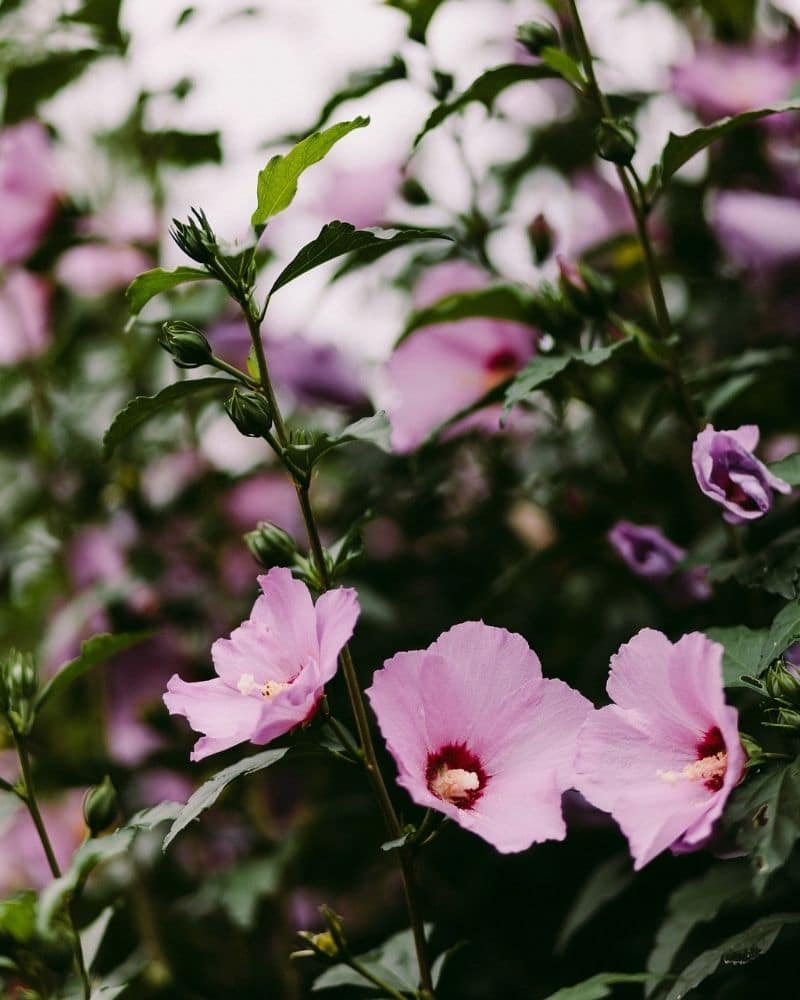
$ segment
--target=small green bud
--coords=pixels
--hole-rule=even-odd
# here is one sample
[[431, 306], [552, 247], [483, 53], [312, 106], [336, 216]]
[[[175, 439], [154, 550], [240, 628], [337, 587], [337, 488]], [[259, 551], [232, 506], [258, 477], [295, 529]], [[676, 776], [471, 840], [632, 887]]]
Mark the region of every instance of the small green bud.
[[767, 672], [764, 681], [767, 691], [772, 698], [781, 699], [793, 703], [800, 703], [800, 679], [782, 663], [778, 662], [771, 666]]
[[31, 655], [11, 648], [0, 665], [0, 712], [6, 719], [14, 732], [25, 736], [30, 730], [33, 723], [35, 711], [34, 705], [39, 686], [38, 671]]
[[607, 118], [603, 118], [594, 133], [595, 143], [598, 154], [604, 159], [621, 166], [630, 165], [636, 150], [637, 135], [628, 119], [615, 120]]
[[416, 178], [408, 177], [403, 182], [401, 186], [401, 194], [404, 200], [409, 204], [417, 206], [426, 205], [430, 203], [430, 198], [426, 190]]
[[216, 265], [219, 252], [219, 248], [216, 236], [212, 229], [204, 212], [193, 208], [189, 219], [186, 223], [174, 218], [170, 234], [172, 238], [181, 250], [192, 259], [213, 269]]
[[248, 533], [244, 537], [247, 546], [254, 558], [263, 566], [268, 569], [275, 566], [293, 566], [297, 552], [297, 547], [293, 538], [284, 530], [269, 522], [263, 521], [258, 523], [256, 529]]
[[559, 37], [557, 29], [551, 24], [543, 21], [531, 21], [518, 25], [516, 32], [516, 40], [525, 47], [530, 54], [536, 56], [546, 47], [557, 47], [559, 43]]
[[193, 368], [210, 363], [212, 356], [211, 346], [202, 332], [190, 323], [182, 321], [168, 321], [163, 324], [162, 331], [158, 339], [159, 344], [171, 355], [176, 365], [182, 368]]
[[263, 437], [270, 429], [272, 425], [272, 418], [269, 406], [265, 398], [258, 393], [242, 391], [234, 387], [231, 395], [224, 405], [229, 416], [241, 434], [251, 437]]
[[540, 212], [528, 226], [528, 236], [535, 262], [540, 267], [552, 253], [554, 242], [554, 233], [544, 214]]
[[118, 803], [117, 792], [107, 774], [101, 783], [88, 791], [83, 801], [83, 815], [87, 826], [93, 835], [98, 835], [113, 825], [118, 815]]

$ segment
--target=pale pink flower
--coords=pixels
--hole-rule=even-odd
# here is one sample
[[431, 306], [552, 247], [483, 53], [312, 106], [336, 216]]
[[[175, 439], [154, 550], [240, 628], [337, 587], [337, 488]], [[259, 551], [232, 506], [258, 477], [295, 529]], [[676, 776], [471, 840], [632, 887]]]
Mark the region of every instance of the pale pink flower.
[[349, 223], [358, 228], [375, 227], [386, 221], [387, 210], [403, 179], [399, 166], [392, 162], [346, 169], [334, 169], [328, 172], [324, 187], [314, 206], [317, 213], [326, 219], [335, 219]]
[[205, 734], [196, 743], [190, 759], [197, 760], [247, 741], [263, 746], [313, 717], [325, 685], [335, 674], [339, 652], [351, 636], [359, 611], [357, 596], [353, 589], [337, 588], [320, 596], [315, 606], [307, 586], [293, 577], [287, 568], [275, 568], [257, 579], [263, 592], [255, 602], [250, 618], [233, 631], [229, 639], [218, 639], [211, 648], [217, 678], [188, 684], [175, 674], [168, 683], [164, 701], [171, 714], [185, 715], [194, 730]]
[[540, 661], [522, 636], [479, 622], [465, 622], [443, 634], [426, 650], [397, 653], [376, 673], [368, 695], [387, 745], [398, 767], [398, 781], [418, 804], [440, 811], [506, 853], [524, 850], [535, 842], [564, 838], [566, 829], [561, 806], [561, 793], [573, 786], [573, 763], [578, 732], [591, 707], [588, 700], [561, 681], [542, 678]]
[[8, 272], [0, 281], [0, 365], [12, 365], [24, 360], [37, 357], [46, 350], [50, 342], [49, 287], [40, 277], [22, 269], [16, 269]]
[[36, 247], [51, 221], [57, 202], [57, 191], [49, 140], [46, 130], [39, 122], [31, 120], [5, 129], [0, 134], [0, 240], [0, 264], [17, 263], [27, 258]]
[[723, 248], [730, 259], [741, 268], [763, 273], [800, 260], [800, 202], [799, 198], [744, 190], [719, 191], [708, 203], [709, 220]]
[[97, 297], [126, 287], [137, 275], [153, 266], [153, 261], [148, 255], [133, 246], [96, 243], [87, 243], [70, 248], [62, 254], [56, 267], [56, 275], [60, 283], [76, 294], [85, 297]]
[[722, 673], [723, 647], [697, 632], [686, 635], [674, 644], [656, 630], [643, 629], [612, 657], [607, 690], [614, 703], [590, 714], [579, 736], [576, 764], [577, 786], [590, 803], [612, 814], [628, 840], [637, 870], [667, 848], [679, 851], [698, 849], [708, 840], [730, 793], [742, 775], [745, 759], [738, 732], [736, 710], [725, 703]]
[[[40, 840], [27, 808], [20, 803], [15, 810], [3, 814], [0, 820], [0, 897], [24, 889], [43, 889], [53, 878]], [[62, 870], [67, 867], [73, 854], [87, 834], [82, 808], [85, 791], [72, 788], [56, 797], [41, 799], [40, 806], [43, 820], [57, 860]]]

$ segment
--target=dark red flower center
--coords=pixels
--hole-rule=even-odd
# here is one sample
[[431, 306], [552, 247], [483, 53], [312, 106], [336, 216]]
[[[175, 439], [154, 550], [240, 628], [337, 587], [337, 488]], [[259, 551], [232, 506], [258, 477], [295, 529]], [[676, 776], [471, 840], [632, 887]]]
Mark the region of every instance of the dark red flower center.
[[725, 741], [718, 727], [712, 727], [697, 745], [697, 763], [696, 767], [707, 788], [711, 791], [719, 791], [722, 787], [727, 767], [727, 754]]
[[486, 362], [486, 368], [488, 372], [495, 376], [509, 376], [515, 372], [519, 366], [519, 362], [516, 354], [511, 349], [500, 349], [490, 356]]
[[433, 795], [462, 809], [472, 808], [482, 795], [487, 783], [487, 775], [478, 757], [469, 750], [464, 743], [446, 745], [434, 753], [429, 753], [426, 768], [426, 781], [428, 788]]

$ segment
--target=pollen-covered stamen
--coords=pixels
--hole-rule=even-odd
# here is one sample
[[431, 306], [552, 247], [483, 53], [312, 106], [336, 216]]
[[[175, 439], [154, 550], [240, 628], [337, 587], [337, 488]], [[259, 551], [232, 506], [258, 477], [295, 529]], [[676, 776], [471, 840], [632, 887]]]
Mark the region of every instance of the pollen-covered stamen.
[[246, 673], [241, 675], [237, 683], [237, 688], [243, 695], [249, 695], [256, 691], [266, 699], [270, 699], [280, 692], [287, 689], [291, 686], [291, 681], [287, 681], [268, 680], [262, 684], [258, 684], [255, 680], [252, 674]]
[[438, 798], [461, 809], [471, 808], [481, 796], [487, 781], [487, 776], [477, 756], [470, 752], [464, 744], [452, 744], [441, 748], [438, 752], [429, 754], [426, 770], [426, 780], [429, 791]]
[[727, 768], [727, 753], [723, 737], [719, 729], [715, 726], [703, 738], [697, 746], [697, 760], [686, 765], [681, 771], [658, 771], [658, 776], [669, 783], [685, 780], [704, 783], [708, 790], [716, 792], [722, 788]]

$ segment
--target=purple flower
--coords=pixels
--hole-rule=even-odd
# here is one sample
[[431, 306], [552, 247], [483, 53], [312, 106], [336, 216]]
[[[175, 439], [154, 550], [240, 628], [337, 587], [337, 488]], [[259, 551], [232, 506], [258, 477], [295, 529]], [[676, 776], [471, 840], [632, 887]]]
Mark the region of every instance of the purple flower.
[[46, 350], [50, 342], [49, 288], [41, 278], [25, 270], [13, 269], [0, 279], [0, 365], [12, 365], [24, 360], [37, 357]]
[[350, 223], [357, 228], [374, 227], [385, 221], [388, 207], [400, 184], [402, 175], [399, 167], [394, 161], [375, 165], [346, 169], [334, 169], [328, 172], [324, 188], [314, 207], [317, 213], [326, 219], [333, 218]]
[[666, 538], [657, 527], [650, 525], [638, 525], [622, 519], [614, 525], [607, 535], [609, 543], [632, 571], [637, 575], [659, 585], [670, 582], [670, 596], [687, 598], [691, 600], [706, 600], [712, 594], [706, 579], [707, 567], [694, 567], [676, 574], [676, 567], [686, 556], [686, 551]]
[[[0, 896], [24, 889], [42, 889], [52, 881], [52, 875], [42, 846], [27, 808], [20, 804], [13, 812], [4, 814], [0, 821]], [[83, 817], [82, 807], [85, 791], [72, 789], [54, 798], [46, 798], [40, 802], [42, 817], [57, 860], [64, 870], [87, 833]]]
[[709, 201], [709, 219], [718, 239], [729, 258], [743, 269], [764, 272], [800, 260], [800, 199], [741, 190], [719, 192]]
[[708, 840], [730, 793], [742, 775], [745, 759], [738, 732], [736, 710], [725, 704], [721, 663], [724, 648], [697, 632], [686, 635], [673, 645], [661, 632], [644, 628], [612, 657], [607, 690], [614, 703], [591, 713], [580, 733], [576, 763], [577, 787], [591, 803], [613, 815], [628, 840], [637, 870], [667, 848], [681, 851], [698, 849]]
[[418, 804], [439, 811], [504, 852], [525, 851], [533, 842], [564, 838], [566, 830], [560, 796], [573, 785], [573, 764], [577, 734], [590, 709], [589, 701], [561, 681], [542, 678], [540, 661], [521, 636], [480, 622], [465, 622], [442, 634], [428, 649], [396, 654], [375, 675], [368, 695], [382, 733], [399, 770], [398, 781]]
[[782, 656], [783, 661], [787, 669], [795, 678], [800, 679], [800, 640], [787, 647]]
[[185, 715], [193, 729], [204, 734], [196, 743], [190, 758], [196, 761], [246, 741], [262, 746], [306, 721], [314, 714], [326, 684], [336, 672], [338, 654], [351, 636], [359, 611], [357, 596], [353, 589], [338, 588], [321, 595], [315, 607], [306, 584], [294, 579], [288, 569], [278, 567], [258, 578], [263, 594], [256, 600], [250, 618], [233, 631], [229, 639], [218, 639], [211, 648], [217, 678], [189, 684], [176, 675], [169, 680], [164, 700], [171, 714]]
[[678, 96], [687, 103], [693, 105], [704, 118], [711, 119], [769, 106], [788, 98], [800, 72], [800, 65], [794, 52], [775, 48], [757, 48], [719, 44], [712, 44], [699, 49], [692, 61], [673, 70], [673, 87]]
[[76, 294], [85, 297], [97, 297], [125, 287], [140, 273], [153, 266], [151, 258], [137, 248], [127, 245], [117, 245], [94, 243], [88, 243], [68, 249], [60, 258], [56, 268], [56, 275], [60, 283]]
[[27, 258], [36, 247], [52, 219], [57, 200], [57, 192], [48, 135], [44, 127], [38, 122], [31, 120], [3, 130], [0, 134], [0, 217], [2, 221], [0, 228], [0, 264], [17, 263]]
[[696, 438], [692, 451], [692, 464], [698, 484], [703, 492], [723, 508], [725, 520], [732, 524], [741, 523], [761, 517], [770, 509], [773, 501], [772, 490], [787, 494], [791, 489], [790, 485], [775, 475], [752, 454], [759, 441], [759, 428], [754, 425], [744, 425], [735, 430], [717, 431], [710, 423]]

